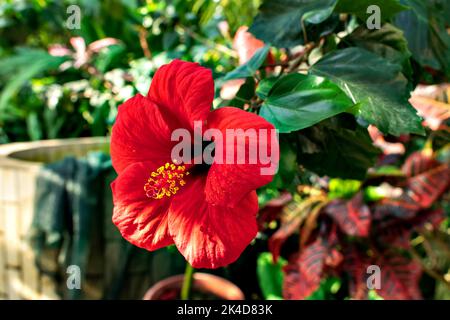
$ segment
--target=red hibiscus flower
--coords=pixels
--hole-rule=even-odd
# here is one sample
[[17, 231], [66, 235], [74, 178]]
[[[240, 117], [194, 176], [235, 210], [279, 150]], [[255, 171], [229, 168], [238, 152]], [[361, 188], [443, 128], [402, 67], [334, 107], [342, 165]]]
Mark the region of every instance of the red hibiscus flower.
[[[273, 176], [261, 174], [261, 168], [269, 166], [258, 161], [252, 164], [232, 164], [215, 161], [210, 165], [183, 163], [171, 158], [171, 150], [178, 143], [171, 139], [172, 132], [181, 127], [193, 133], [195, 121], [201, 121], [205, 129], [213, 128], [225, 133], [229, 129], [255, 129], [258, 135], [241, 140], [216, 142], [215, 149], [223, 148], [225, 155], [228, 149], [236, 149], [241, 142], [247, 149], [252, 141], [267, 149], [273, 163], [278, 161], [278, 143], [262, 137], [259, 129], [274, 130], [273, 126], [257, 115], [233, 107], [225, 107], [210, 111], [214, 95], [214, 86], [211, 71], [194, 63], [177, 60], [162, 67], [156, 72], [147, 96], [137, 95], [120, 106], [116, 122], [112, 129], [111, 154], [113, 165], [119, 176], [112, 184], [114, 206], [113, 221], [125, 239], [137, 246], [150, 250], [155, 250], [174, 243], [193, 268], [217, 268], [234, 262], [257, 233], [256, 215], [258, 210], [257, 196], [255, 190], [271, 181]], [[276, 154], [271, 154], [271, 150], [276, 150]]]

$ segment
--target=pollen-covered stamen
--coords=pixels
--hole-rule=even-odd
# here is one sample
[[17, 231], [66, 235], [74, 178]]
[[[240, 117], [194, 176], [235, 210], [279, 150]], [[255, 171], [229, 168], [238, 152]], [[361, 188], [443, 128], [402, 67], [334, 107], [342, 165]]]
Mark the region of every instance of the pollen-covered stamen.
[[165, 165], [160, 167], [155, 171], [151, 172], [150, 176], [147, 182], [144, 186], [144, 190], [147, 197], [154, 199], [161, 199], [165, 196], [169, 197], [177, 193], [180, 188], [186, 184], [186, 181], [183, 179], [190, 173], [186, 169], [184, 165], [178, 165], [167, 163]]

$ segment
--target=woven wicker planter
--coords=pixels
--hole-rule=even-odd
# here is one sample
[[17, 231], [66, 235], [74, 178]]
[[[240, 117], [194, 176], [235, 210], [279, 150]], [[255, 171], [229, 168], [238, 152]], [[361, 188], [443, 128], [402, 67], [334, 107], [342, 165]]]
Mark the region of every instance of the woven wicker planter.
[[33, 209], [36, 175], [43, 164], [60, 160], [67, 156], [85, 156], [89, 151], [98, 150], [108, 151], [109, 145], [109, 139], [103, 138], [88, 138], [41, 141], [0, 145], [0, 299], [58, 299], [55, 289], [55, 285], [50, 278], [39, 273], [34, 264], [34, 255], [24, 239], [30, 227], [33, 215]]

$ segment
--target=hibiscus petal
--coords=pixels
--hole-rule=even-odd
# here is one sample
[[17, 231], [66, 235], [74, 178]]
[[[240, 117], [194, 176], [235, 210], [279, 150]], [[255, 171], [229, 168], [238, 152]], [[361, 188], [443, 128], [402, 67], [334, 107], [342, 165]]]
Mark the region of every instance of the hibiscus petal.
[[170, 203], [170, 198], [165, 198], [157, 200], [151, 199], [147, 197], [144, 190], [144, 186], [148, 179], [150, 174], [157, 166], [150, 162], [144, 162], [140, 163], [135, 163], [126, 168], [112, 184], [114, 208], [112, 222], [117, 226], [123, 237], [131, 243], [137, 246], [152, 251], [173, 244], [173, 241], [168, 231], [168, 210]]
[[153, 77], [148, 96], [152, 100], [165, 110], [171, 117], [178, 120], [180, 128], [193, 128], [194, 121], [202, 121], [206, 119], [210, 110], [214, 97], [214, 82], [212, 76], [211, 70], [200, 66], [196, 63], [175, 60], [168, 64], [160, 67]]
[[151, 161], [160, 165], [170, 161], [171, 149], [173, 145], [171, 142], [171, 130], [168, 123], [156, 105], [147, 98], [139, 94], [123, 103], [119, 108], [117, 119], [112, 129], [111, 142], [111, 156], [113, 165], [115, 169], [119, 174], [131, 164], [138, 162]]
[[[274, 126], [259, 116], [236, 108], [228, 107], [224, 107], [211, 112], [207, 120], [208, 128], [214, 128], [219, 129], [222, 133], [223, 143], [221, 144], [216, 141], [215, 159], [208, 173], [205, 192], [207, 201], [212, 204], [219, 205], [226, 205], [232, 207], [250, 192], [272, 181], [274, 175], [278, 169], [279, 153], [278, 139], [271, 140], [271, 135], [274, 134]], [[253, 134], [248, 134], [246, 140], [230, 139], [225, 138], [227, 129], [242, 129], [244, 133], [239, 135], [244, 136], [248, 129], [254, 129]], [[244, 160], [244, 164], [239, 164], [238, 159], [239, 154], [238, 149], [245, 146], [245, 159], [239, 159]], [[270, 162], [265, 164], [259, 153], [262, 150]], [[233, 156], [234, 163], [230, 163], [226, 160], [228, 152]], [[254, 161], [251, 165], [249, 154], [254, 153], [257, 157], [252, 157]], [[218, 150], [222, 146], [222, 152]], [[217, 163], [219, 159], [223, 163]], [[266, 132], [265, 136], [262, 131]]]
[[204, 201], [203, 193], [205, 182], [204, 177], [192, 177], [180, 193], [175, 195], [169, 210], [169, 230], [178, 249], [189, 263], [195, 268], [218, 268], [234, 262], [256, 235], [257, 231], [256, 215], [258, 210], [258, 204], [256, 192], [249, 193], [234, 209], [220, 206], [213, 206]]

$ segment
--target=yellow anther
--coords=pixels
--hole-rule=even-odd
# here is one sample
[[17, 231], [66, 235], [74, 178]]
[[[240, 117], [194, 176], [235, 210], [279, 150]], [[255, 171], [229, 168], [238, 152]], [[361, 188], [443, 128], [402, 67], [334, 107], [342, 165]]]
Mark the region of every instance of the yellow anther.
[[190, 173], [184, 170], [186, 170], [185, 166], [177, 166], [172, 163], [166, 163], [162, 166], [157, 169], [157, 170], [150, 173], [150, 177], [147, 182], [144, 186], [144, 190], [147, 196], [148, 197], [154, 199], [161, 199], [165, 196], [169, 197], [175, 194], [179, 191], [180, 187], [184, 186], [187, 182], [182, 178]]

